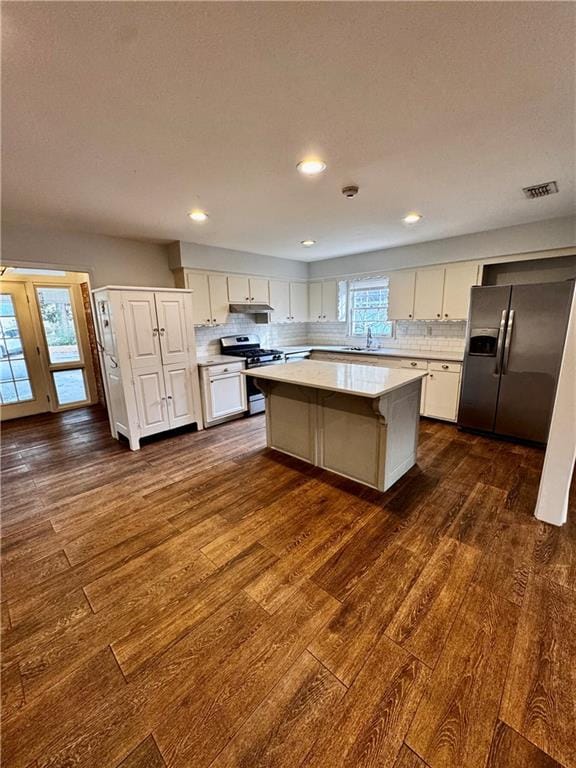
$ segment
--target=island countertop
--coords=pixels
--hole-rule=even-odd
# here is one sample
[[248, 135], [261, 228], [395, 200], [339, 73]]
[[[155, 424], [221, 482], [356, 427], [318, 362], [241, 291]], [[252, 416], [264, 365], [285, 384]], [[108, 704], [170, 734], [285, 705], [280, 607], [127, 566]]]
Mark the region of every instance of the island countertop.
[[343, 393], [370, 398], [377, 398], [425, 377], [427, 372], [369, 366], [347, 363], [304, 360], [302, 362], [258, 367], [241, 372], [254, 378]]

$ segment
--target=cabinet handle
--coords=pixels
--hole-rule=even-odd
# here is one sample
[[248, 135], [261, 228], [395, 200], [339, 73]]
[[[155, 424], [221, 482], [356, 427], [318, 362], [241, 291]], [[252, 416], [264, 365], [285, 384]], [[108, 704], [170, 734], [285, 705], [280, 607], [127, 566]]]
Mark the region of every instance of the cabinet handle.
[[441, 314], [439, 313], [437, 313], [437, 317], [440, 318], [441, 316]]
[[291, 317], [290, 316], [286, 316], [286, 319], [291, 319]]
[[169, 400], [172, 400], [173, 399], [172, 396], [167, 396], [168, 401]]
[[323, 319], [326, 319], [326, 315], [323, 315]]
[[444, 316], [446, 318], [448, 318], [449, 314], [448, 316], [448, 313], [445, 313]]
[[160, 328], [159, 331], [160, 331], [160, 335], [164, 335], [165, 331], [165, 329], [164, 328]]
[[411, 362], [411, 364], [410, 362], [411, 366], [415, 367], [417, 364], [416, 362]]
[[249, 300], [254, 301], [254, 297], [250, 297], [252, 298]]
[[450, 367], [448, 365], [444, 364], [443, 363], [442, 367], [445, 371], [446, 370]]
[[158, 328], [153, 328], [152, 331], [152, 335], [155, 336], [158, 334]]
[[210, 318], [206, 319], [207, 324], [208, 323], [212, 322], [211, 321]]
[[433, 374], [429, 374], [429, 378], [434, 378], [434, 375]]
[[213, 318], [212, 320], [215, 324], [217, 322], [216, 318]]
[[246, 302], [247, 301], [250, 301], [250, 297], [245, 297]]
[[412, 314], [410, 312], [408, 315], [409, 318], [412, 318]]

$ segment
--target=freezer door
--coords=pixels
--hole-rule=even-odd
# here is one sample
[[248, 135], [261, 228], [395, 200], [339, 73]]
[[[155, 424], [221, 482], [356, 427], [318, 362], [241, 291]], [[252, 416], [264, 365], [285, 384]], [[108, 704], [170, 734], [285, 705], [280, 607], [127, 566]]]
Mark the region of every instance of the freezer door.
[[493, 431], [497, 405], [501, 363], [504, 344], [505, 328], [509, 306], [511, 286], [472, 286], [467, 340], [458, 417], [458, 425], [465, 428], [487, 431]]
[[516, 285], [512, 287], [510, 310], [502, 367], [502, 372], [495, 425], [495, 433], [543, 443], [547, 440], [568, 321], [573, 289], [573, 282], [561, 282], [535, 285]]

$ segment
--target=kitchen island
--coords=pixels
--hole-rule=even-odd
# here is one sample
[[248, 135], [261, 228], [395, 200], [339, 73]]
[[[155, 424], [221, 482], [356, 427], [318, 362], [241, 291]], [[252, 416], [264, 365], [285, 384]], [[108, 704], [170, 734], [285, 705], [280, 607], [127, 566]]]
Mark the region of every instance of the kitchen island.
[[342, 363], [305, 360], [301, 362], [255, 368], [243, 373], [251, 376], [266, 398], [267, 446], [384, 492], [416, 463], [421, 383], [426, 372]]

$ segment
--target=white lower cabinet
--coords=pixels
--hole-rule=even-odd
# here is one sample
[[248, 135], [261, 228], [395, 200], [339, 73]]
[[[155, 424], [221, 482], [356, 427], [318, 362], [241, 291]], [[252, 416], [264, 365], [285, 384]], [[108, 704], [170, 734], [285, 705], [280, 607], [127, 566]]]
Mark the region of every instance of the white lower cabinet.
[[455, 421], [457, 417], [458, 404], [461, 374], [461, 365], [456, 363], [430, 362], [426, 386], [426, 394], [424, 415], [434, 418]]
[[247, 402], [246, 381], [244, 376], [241, 372], [243, 368], [243, 363], [233, 363], [206, 367], [202, 369], [202, 398], [205, 422], [206, 426], [244, 413], [247, 409]]
[[165, 387], [162, 366], [149, 369], [137, 369], [132, 372], [138, 413], [140, 424], [140, 431], [142, 437], [166, 430], [170, 428], [169, 422]]
[[[419, 359], [403, 359], [401, 366], [403, 368], [415, 370], [428, 370], [428, 361]], [[420, 412], [421, 416], [425, 414], [425, 409], [427, 380], [428, 376], [422, 379], [421, 388]]]
[[171, 428], [182, 426], [195, 421], [191, 374], [189, 368], [180, 364], [173, 364], [164, 367], [164, 375], [169, 424]]

